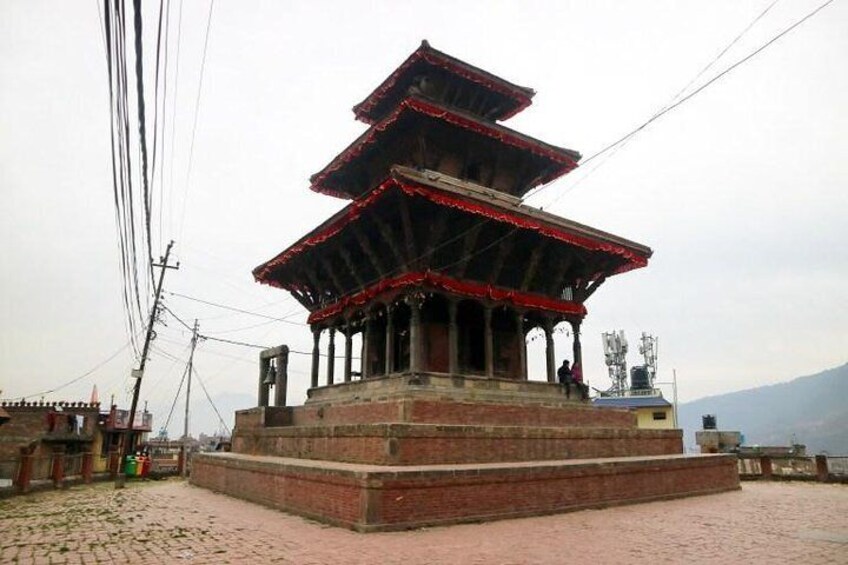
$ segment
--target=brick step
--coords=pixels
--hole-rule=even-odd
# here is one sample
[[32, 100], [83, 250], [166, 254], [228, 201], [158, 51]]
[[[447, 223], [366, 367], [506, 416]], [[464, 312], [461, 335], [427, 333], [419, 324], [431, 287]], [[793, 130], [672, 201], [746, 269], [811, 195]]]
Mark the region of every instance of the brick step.
[[364, 532], [406, 529], [425, 526], [529, 516], [727, 491], [740, 488], [735, 457], [727, 455], [679, 455], [608, 458], [578, 461], [566, 460], [500, 464], [440, 465], [406, 467], [363, 465], [228, 453], [200, 453], [193, 458], [191, 481], [195, 485], [332, 524]]
[[397, 423], [306, 426], [289, 426], [270, 428], [236, 428], [233, 435], [233, 451], [239, 453], [343, 462], [383, 465], [457, 464], [616, 457], [634, 454], [645, 455], [678, 454], [682, 452], [682, 432], [678, 430], [650, 430], [615, 428], [578, 428], [522, 426], [447, 425]]
[[310, 405], [291, 407], [262, 407], [236, 412], [236, 427], [243, 430], [266, 427], [382, 423], [419, 423], [461, 425], [512, 425], [595, 428], [593, 427], [636, 429], [636, 418], [633, 412], [622, 409], [596, 407], [580, 402], [543, 404], [537, 403], [524, 403], [516, 399], [512, 403], [421, 398], [402, 398], [370, 401], [350, 401], [338, 404]]

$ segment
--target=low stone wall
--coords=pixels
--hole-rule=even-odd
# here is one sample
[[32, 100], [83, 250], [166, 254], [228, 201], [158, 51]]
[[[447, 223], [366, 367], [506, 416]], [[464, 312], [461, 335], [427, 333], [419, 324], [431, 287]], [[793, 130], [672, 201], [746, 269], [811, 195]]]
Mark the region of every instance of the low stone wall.
[[800, 480], [826, 482], [848, 483], [848, 456], [839, 456], [817, 455], [812, 457], [802, 456], [776, 456], [748, 454], [738, 456], [738, 469], [741, 480]]
[[532, 461], [610, 457], [621, 457], [634, 454], [645, 455], [669, 455], [682, 453], [682, 436], [680, 430], [636, 430], [605, 428], [549, 428], [514, 426], [458, 426], [415, 424], [362, 424], [353, 425], [267, 428], [236, 433], [233, 439], [233, 451], [239, 453], [381, 465], [406, 465]]
[[360, 531], [396, 530], [431, 525], [535, 515], [726, 491], [740, 488], [734, 456], [716, 455], [637, 457], [583, 461], [560, 461], [500, 464], [393, 467], [321, 462], [228, 453], [224, 454], [203, 454], [196, 457], [191, 480], [194, 484], [237, 497]]

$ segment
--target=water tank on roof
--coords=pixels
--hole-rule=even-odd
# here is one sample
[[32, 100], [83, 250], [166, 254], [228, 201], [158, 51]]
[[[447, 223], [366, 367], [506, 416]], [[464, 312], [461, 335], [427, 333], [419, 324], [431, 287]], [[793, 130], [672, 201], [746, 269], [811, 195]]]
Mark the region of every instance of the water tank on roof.
[[633, 366], [630, 371], [631, 383], [631, 388], [635, 390], [649, 390], [651, 387], [648, 371], [646, 366]]
[[703, 430], [717, 430], [717, 424], [716, 415], [712, 414], [702, 415]]

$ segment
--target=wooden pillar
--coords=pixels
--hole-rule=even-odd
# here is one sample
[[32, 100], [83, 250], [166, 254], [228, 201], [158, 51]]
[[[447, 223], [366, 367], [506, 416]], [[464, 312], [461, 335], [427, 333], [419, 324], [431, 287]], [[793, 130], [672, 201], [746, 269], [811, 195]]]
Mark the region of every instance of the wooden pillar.
[[345, 337], [345, 348], [344, 371], [344, 382], [351, 382], [352, 366], [352, 330], [350, 322], [348, 321], [346, 326]]
[[313, 328], [313, 344], [312, 357], [311, 380], [311, 387], [313, 388], [318, 387], [320, 354], [320, 338], [321, 332], [320, 328]]
[[287, 370], [289, 350], [287, 346], [283, 345], [280, 349], [280, 353], [275, 357], [276, 363], [275, 388], [275, 406], [286, 406], [287, 400]]
[[370, 314], [366, 314], [365, 317], [364, 328], [362, 342], [361, 367], [361, 378], [366, 379], [371, 377], [370, 354], [372, 347], [370, 342], [371, 336], [372, 320], [371, 322]]
[[449, 372], [454, 375], [459, 373], [459, 362], [458, 339], [459, 332], [457, 319], [458, 303], [451, 299], [448, 304], [449, 314], [449, 353]]
[[411, 308], [410, 325], [410, 372], [415, 373], [421, 371], [421, 320], [420, 301], [413, 297], [409, 302]]
[[829, 475], [828, 460], [827, 455], [815, 455], [816, 469], [816, 477], [819, 482], [829, 482]]
[[62, 487], [64, 476], [65, 446], [58, 446], [54, 448], [52, 455], [52, 460], [51, 477], [53, 481], [54, 487]]
[[394, 358], [395, 346], [394, 318], [391, 306], [386, 306], [385, 349], [385, 359], [384, 357], [385, 369], [384, 374], [388, 375], [394, 372], [395, 362]]
[[258, 407], [267, 407], [269, 404], [269, 386], [265, 382], [265, 381], [270, 364], [270, 359], [260, 357], [260, 365], [258, 387]]
[[494, 354], [493, 349], [494, 345], [493, 340], [493, 334], [491, 325], [492, 319], [492, 308], [488, 305], [484, 305], [484, 348], [485, 370], [486, 377], [494, 377]]
[[527, 367], [527, 357], [526, 342], [524, 328], [524, 319], [522, 311], [516, 314], [516, 325], [519, 355], [519, 376], [520, 380], [528, 380]]
[[15, 478], [15, 485], [18, 491], [18, 492], [25, 493], [29, 491], [32, 473], [34, 458], [33, 450], [27, 447], [20, 448], [20, 464], [17, 475]]
[[573, 339], [573, 359], [572, 368], [579, 363], [582, 372], [584, 368], [582, 364], [582, 348], [580, 338], [580, 334], [581, 320], [570, 321], [572, 329]]
[[328, 386], [334, 384], [334, 375], [335, 353], [335, 333], [336, 331], [334, 327], [330, 327], [329, 334], [327, 368], [327, 379], [326, 381]]
[[772, 466], [772, 461], [770, 456], [764, 456], [766, 455], [760, 457], [761, 478], [767, 480], [771, 480], [773, 471]]
[[120, 466], [120, 452], [114, 449], [109, 452], [109, 468], [110, 480], [115, 480], [119, 472]]
[[93, 454], [91, 451], [87, 451], [82, 454], [82, 460], [81, 473], [83, 482], [87, 484], [92, 482], [93, 478]]
[[554, 383], [557, 381], [556, 376], [556, 367], [555, 352], [553, 336], [553, 321], [547, 317], [543, 322], [542, 326], [545, 334], [546, 348], [546, 367], [547, 381], [550, 383]]

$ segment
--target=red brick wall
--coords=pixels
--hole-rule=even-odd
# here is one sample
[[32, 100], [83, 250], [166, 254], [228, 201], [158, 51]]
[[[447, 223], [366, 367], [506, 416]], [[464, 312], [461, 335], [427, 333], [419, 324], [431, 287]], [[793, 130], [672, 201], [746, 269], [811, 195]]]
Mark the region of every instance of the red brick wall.
[[725, 491], [740, 487], [733, 456], [675, 457], [576, 463], [465, 469], [389, 471], [377, 467], [352, 470], [343, 466], [290, 464], [231, 454], [202, 454], [195, 459], [191, 479], [194, 484], [245, 499], [363, 531], [397, 529], [428, 525], [534, 515], [595, 507]]
[[[580, 405], [548, 406], [530, 403], [505, 404], [458, 402], [443, 400], [389, 400], [391, 401], [319, 406], [300, 406], [292, 408], [292, 424], [297, 426], [404, 422], [464, 425], [505, 425], [581, 427], [636, 428], [636, 415], [629, 411]], [[237, 427], [254, 427], [253, 419], [248, 420], [246, 415], [242, 425], [242, 413], [238, 414]]]
[[350, 527], [358, 521], [362, 512], [361, 491], [360, 484], [352, 474], [336, 473], [285, 465], [239, 464], [228, 467], [213, 455], [195, 456], [192, 462], [191, 482], [196, 485], [254, 502]]
[[[48, 406], [7, 406], [3, 406], [10, 416], [10, 420], [0, 427], [0, 459], [16, 459], [20, 452], [20, 448], [28, 445], [33, 442], [39, 445], [36, 454], [49, 453], [49, 449], [40, 445], [40, 441], [48, 432], [47, 414], [56, 410]], [[66, 407], [58, 414], [67, 415], [81, 415], [85, 417], [84, 434], [93, 434], [97, 424], [97, 415], [100, 409], [92, 407]], [[55, 429], [56, 433], [66, 431], [58, 426], [66, 424], [64, 420], [59, 420]]]
[[590, 428], [583, 429], [423, 425], [411, 424], [364, 424], [348, 426], [324, 426], [273, 428], [251, 432], [238, 432], [234, 438], [233, 451], [253, 455], [272, 455], [285, 457], [386, 465], [409, 465], [551, 460], [674, 454], [682, 453], [682, 439], [680, 430], [641, 430]]
[[712, 492], [738, 488], [738, 476], [735, 472], [734, 463], [731, 459], [724, 461], [699, 462], [680, 461], [622, 464], [613, 469], [594, 466], [576, 467], [520, 469], [510, 473], [499, 472], [468, 474], [457, 473], [452, 477], [420, 477], [384, 479], [380, 495], [382, 513], [380, 525], [402, 527], [408, 524], [451, 522], [496, 516], [531, 515], [602, 505]]

